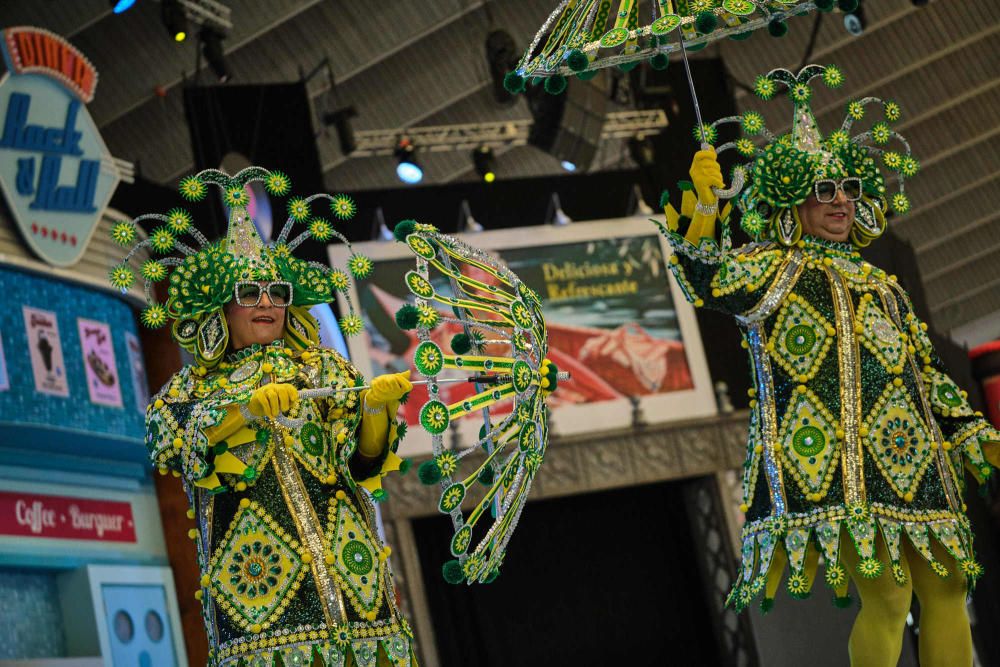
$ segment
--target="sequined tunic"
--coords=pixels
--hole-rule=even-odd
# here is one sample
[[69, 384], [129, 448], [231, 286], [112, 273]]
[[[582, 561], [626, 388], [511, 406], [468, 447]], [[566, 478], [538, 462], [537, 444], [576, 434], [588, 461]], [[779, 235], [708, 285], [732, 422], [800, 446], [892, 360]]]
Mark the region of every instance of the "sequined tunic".
[[[357, 392], [340, 392], [331, 397], [299, 401], [288, 416], [305, 420], [299, 428], [287, 428], [270, 419], [251, 422], [223, 443], [210, 443], [205, 433], [223, 420], [225, 404], [245, 402], [262, 381], [291, 383], [300, 388], [353, 386], [361, 380], [354, 369], [334, 351], [313, 348], [296, 357], [279, 342], [270, 346], [249, 348], [229, 357], [212, 372], [187, 367], [176, 373], [156, 397], [147, 412], [147, 444], [154, 464], [163, 472], [174, 470], [182, 476], [197, 524], [190, 533], [197, 547], [202, 578], [201, 597], [210, 646], [210, 665], [271, 665], [278, 654], [285, 665], [311, 664], [315, 652], [329, 665], [343, 665], [351, 653], [359, 666], [375, 665], [380, 646], [393, 665], [411, 665], [411, 631], [396, 609], [387, 548], [382, 545], [373, 524], [374, 510], [367, 494], [355, 484], [374, 469], [354, 456], [360, 415]], [[242, 474], [220, 472], [232, 468], [232, 459], [222, 462], [227, 451], [238, 459]], [[216, 473], [221, 486], [210, 490], [194, 483], [211, 478]], [[390, 441], [401, 435], [392, 423]]]
[[1000, 436], [971, 406], [947, 375], [906, 295], [893, 277], [863, 261], [852, 245], [806, 237], [794, 248], [759, 242], [734, 251], [709, 238], [696, 247], [677, 233], [663, 230], [675, 252], [670, 266], [690, 302], [733, 314], [742, 330], [753, 373], [750, 428], [744, 474], [742, 564], [729, 602], [742, 610], [762, 588], [776, 546], [783, 543], [788, 555], [790, 593], [805, 595], [810, 579], [802, 576], [807, 543], [814, 541], [825, 559], [828, 583], [845, 572], [839, 564], [840, 532], [845, 529], [859, 555], [862, 575], [881, 576], [883, 565], [875, 554], [875, 537], [880, 531], [888, 550], [892, 575], [901, 584], [906, 578], [899, 562], [903, 534], [939, 575], [946, 576], [948, 571], [933, 557], [929, 540], [937, 539], [971, 579], [981, 571], [973, 557], [972, 536], [963, 501], [963, 464], [981, 479], [992, 472], [980, 448], [980, 440], [996, 441]]

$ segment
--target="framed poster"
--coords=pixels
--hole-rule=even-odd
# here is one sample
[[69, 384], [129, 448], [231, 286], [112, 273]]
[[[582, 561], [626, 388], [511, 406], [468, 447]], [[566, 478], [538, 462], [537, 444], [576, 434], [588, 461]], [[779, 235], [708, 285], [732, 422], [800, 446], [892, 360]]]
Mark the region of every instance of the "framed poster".
[[[541, 297], [549, 340], [548, 357], [562, 370], [572, 374], [550, 398], [552, 434], [569, 435], [631, 426], [635, 409], [640, 409], [647, 424], [716, 414], [715, 399], [692, 306], [686, 302], [666, 266], [670, 251], [654, 226], [643, 217], [504, 230], [460, 236], [466, 243], [494, 254]], [[412, 368], [412, 353], [418, 341], [414, 332], [400, 330], [393, 319], [397, 309], [413, 299], [404, 282], [404, 274], [414, 267], [414, 257], [405, 245], [392, 242], [356, 243], [355, 250], [371, 258], [376, 266], [371, 278], [355, 283], [353, 297], [366, 324], [364, 334], [348, 339], [353, 362], [367, 377]], [[410, 455], [430, 450], [430, 440], [418, 426], [418, 412], [428, 396], [425, 388], [418, 386], [401, 410], [411, 427], [404, 443], [404, 453]], [[442, 385], [442, 400], [451, 404], [474, 392], [471, 384]], [[460, 422], [456, 436], [464, 443], [475, 440], [482, 421], [475, 418]], [[460, 332], [457, 325], [443, 324], [434, 330], [433, 339], [448, 353], [450, 337]], [[331, 264], [345, 267], [348, 254], [343, 246], [329, 246]]]
[[113, 340], [110, 327], [105, 323], [77, 317], [77, 322], [87, 386], [90, 399], [93, 403], [113, 407], [123, 407], [120, 383], [113, 346]]
[[69, 391], [56, 313], [26, 306], [22, 306], [27, 338], [28, 350], [31, 361], [36, 392], [68, 398]]

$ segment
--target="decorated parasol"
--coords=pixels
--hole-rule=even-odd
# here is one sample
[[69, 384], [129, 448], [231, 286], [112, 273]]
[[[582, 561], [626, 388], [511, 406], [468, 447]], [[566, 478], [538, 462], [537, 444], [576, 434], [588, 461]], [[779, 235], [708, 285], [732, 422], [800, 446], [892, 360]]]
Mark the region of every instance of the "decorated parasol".
[[[454, 559], [443, 564], [444, 579], [452, 583], [488, 583], [496, 577], [546, 451], [548, 415], [545, 398], [557, 388], [559, 380], [569, 378], [547, 359], [547, 334], [539, 297], [495, 257], [412, 219], [398, 224], [394, 235], [415, 254], [416, 266], [404, 276], [416, 303], [403, 305], [395, 315], [400, 328], [415, 330], [420, 342], [414, 350], [413, 366], [428, 380], [428, 399], [420, 410], [420, 424], [432, 437], [434, 458], [421, 465], [418, 473], [422, 483], [441, 486], [437, 510], [450, 516], [455, 529], [449, 546]], [[445, 433], [458, 419], [477, 413], [482, 422], [477, 442], [453, 449], [446, 446]], [[455, 379], [475, 382], [475, 393], [449, 405], [441, 399], [441, 384]], [[458, 324], [463, 331], [450, 340], [450, 354], [432, 340], [431, 332], [439, 325]], [[454, 318], [440, 316], [441, 309], [454, 313]], [[510, 411], [496, 409], [509, 402]]]

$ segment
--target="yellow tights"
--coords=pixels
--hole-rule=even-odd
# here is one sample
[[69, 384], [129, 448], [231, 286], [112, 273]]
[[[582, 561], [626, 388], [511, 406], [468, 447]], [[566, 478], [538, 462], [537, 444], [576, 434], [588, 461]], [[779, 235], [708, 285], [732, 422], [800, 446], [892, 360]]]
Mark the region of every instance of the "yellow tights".
[[972, 665], [972, 646], [970, 626], [966, 608], [966, 578], [959, 572], [953, 559], [935, 540], [931, 540], [934, 558], [947, 567], [951, 575], [943, 579], [932, 570], [926, 560], [912, 547], [907, 539], [902, 540], [901, 565], [908, 581], [902, 587], [896, 583], [888, 569], [890, 561], [882, 536], [877, 539], [877, 556], [886, 566], [886, 572], [874, 579], [867, 579], [857, 574], [858, 556], [846, 535], [842, 537], [841, 558], [855, 584], [861, 599], [861, 609], [856, 618], [849, 642], [851, 667], [896, 667], [901, 652], [903, 632], [913, 592], [920, 602], [919, 658], [921, 667], [968, 667]]

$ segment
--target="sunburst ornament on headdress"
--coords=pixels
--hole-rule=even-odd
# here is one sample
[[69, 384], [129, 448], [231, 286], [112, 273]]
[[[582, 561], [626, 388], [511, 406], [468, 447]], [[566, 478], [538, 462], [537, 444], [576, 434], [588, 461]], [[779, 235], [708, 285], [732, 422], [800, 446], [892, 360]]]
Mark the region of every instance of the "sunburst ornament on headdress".
[[[182, 208], [173, 208], [166, 214], [149, 214], [115, 224], [111, 231], [112, 238], [122, 246], [134, 245], [123, 262], [110, 271], [109, 280], [117, 289], [129, 289], [136, 279], [127, 262], [142, 248], [149, 248], [163, 257], [146, 261], [141, 268], [148, 305], [139, 317], [143, 324], [153, 328], [163, 326], [171, 319], [177, 321], [172, 331], [179, 343], [187, 349], [195, 349], [204, 327], [234, 296], [234, 287], [238, 280], [264, 281], [283, 280], [293, 284], [293, 306], [302, 308], [331, 301], [335, 291], [347, 294], [350, 278], [344, 271], [294, 257], [293, 251], [309, 237], [324, 241], [336, 238], [351, 247], [346, 238], [335, 230], [332, 223], [322, 218], [311, 218], [311, 202], [325, 198], [339, 219], [348, 219], [348, 207], [352, 216], [354, 202], [344, 195], [315, 194], [307, 198], [295, 197], [288, 202], [288, 217], [277, 239], [268, 245], [263, 242], [248, 211], [250, 196], [246, 186], [259, 181], [272, 196], [284, 196], [291, 190], [291, 182], [286, 174], [251, 166], [232, 176], [213, 168], [181, 179], [179, 189], [182, 197], [190, 202], [205, 199], [209, 184], [220, 188], [229, 211], [228, 231], [223, 239], [212, 243], [195, 227], [190, 213]], [[352, 253], [350, 268], [353, 275], [370, 275], [373, 264], [368, 258]], [[340, 323], [345, 334], [354, 335], [362, 328], [349, 298], [349, 311]], [[136, 223], [144, 220], [161, 222], [146, 239], [136, 243]], [[167, 280], [167, 299], [161, 304], [153, 297], [152, 284]], [[307, 228], [290, 240], [294, 225], [309, 220]], [[211, 363], [213, 359], [198, 358], [202, 364]], [[188, 236], [194, 239], [193, 246], [183, 239]]]
[[[910, 201], [905, 192], [904, 181], [917, 173], [920, 164], [911, 156], [910, 145], [890, 124], [902, 116], [898, 103], [869, 97], [847, 103], [844, 122], [824, 139], [810, 106], [812, 96], [811, 83], [819, 77], [827, 87], [836, 88], [844, 83], [844, 74], [834, 66], [807, 65], [797, 74], [782, 68], [757, 77], [753, 88], [761, 99], [769, 100], [784, 87], [793, 106], [792, 130], [777, 137], [766, 128], [763, 117], [755, 111], [721, 119], [705, 127], [704, 135], [714, 140], [719, 126], [730, 123], [740, 125], [744, 136], [715, 148], [718, 154], [733, 149], [750, 162], [739, 168], [750, 174], [746, 184], [736, 201], [744, 219], [740, 226], [756, 240], [771, 239], [790, 245], [799, 239], [802, 230], [794, 209], [808, 198], [817, 180], [857, 177], [862, 180], [862, 199], [856, 203], [856, 215], [850, 238], [857, 246], [865, 246], [883, 233], [886, 227], [885, 213], [890, 209], [901, 215], [910, 209]], [[874, 122], [869, 130], [852, 136], [852, 126], [865, 118], [870, 107], [875, 104], [880, 105], [885, 118]], [[897, 193], [888, 195], [886, 180], [879, 168], [880, 164], [896, 174]], [[763, 136], [768, 142], [760, 147], [751, 137]]]

